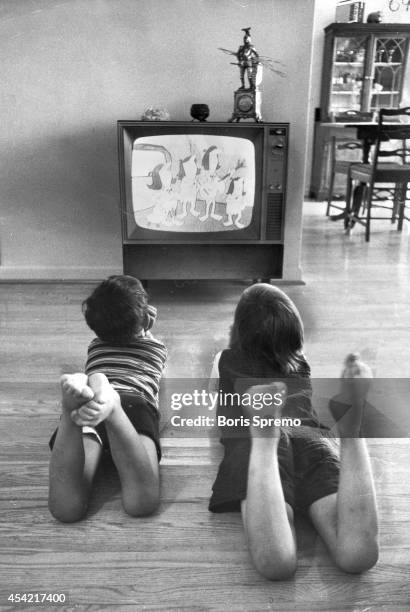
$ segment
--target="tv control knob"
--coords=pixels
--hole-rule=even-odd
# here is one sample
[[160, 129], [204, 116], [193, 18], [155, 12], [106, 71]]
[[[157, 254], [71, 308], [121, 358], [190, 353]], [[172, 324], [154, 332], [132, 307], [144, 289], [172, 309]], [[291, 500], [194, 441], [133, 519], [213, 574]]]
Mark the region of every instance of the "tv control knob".
[[275, 183], [277, 184], [270, 184], [269, 187], [270, 190], [280, 190], [282, 189], [282, 185], [279, 183]]
[[274, 143], [271, 150], [272, 154], [275, 155], [277, 154], [278, 150], [282, 151], [284, 148], [284, 143], [282, 140], [278, 140], [274, 142]]

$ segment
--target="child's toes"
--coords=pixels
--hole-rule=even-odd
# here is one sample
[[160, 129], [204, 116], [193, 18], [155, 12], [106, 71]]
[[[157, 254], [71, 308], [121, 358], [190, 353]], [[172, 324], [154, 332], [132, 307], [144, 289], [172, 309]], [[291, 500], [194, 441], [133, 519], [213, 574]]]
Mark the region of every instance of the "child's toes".
[[342, 373], [342, 378], [372, 378], [372, 371], [370, 367], [361, 359], [360, 354], [356, 353], [350, 353], [346, 358], [344, 362], [344, 369]]
[[68, 374], [62, 374], [60, 378], [60, 385], [63, 386], [67, 384], [70, 378], [70, 375]]
[[94, 396], [94, 393], [91, 388], [87, 385], [86, 385], [80, 389], [76, 389], [76, 397], [88, 401], [92, 400]]
[[69, 377], [66, 375], [61, 377], [60, 382], [61, 387], [64, 392], [68, 393], [71, 391], [72, 387], [71, 388]]

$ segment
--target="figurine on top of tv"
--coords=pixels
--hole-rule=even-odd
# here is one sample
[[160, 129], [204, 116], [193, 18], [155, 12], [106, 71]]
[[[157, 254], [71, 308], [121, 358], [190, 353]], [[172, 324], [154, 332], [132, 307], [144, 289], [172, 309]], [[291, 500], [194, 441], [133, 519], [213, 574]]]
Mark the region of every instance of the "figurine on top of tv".
[[250, 33], [251, 27], [241, 29], [245, 32], [243, 39], [243, 43], [236, 52], [223, 48], [218, 48], [225, 53], [234, 56], [238, 59], [233, 65], [239, 65], [240, 71], [240, 76], [243, 90], [245, 87], [245, 73], [247, 74], [249, 85], [249, 89], [253, 89], [260, 84], [261, 80], [262, 67], [266, 68], [270, 71], [282, 77], [287, 75], [275, 67], [275, 65], [283, 66], [282, 62], [274, 60], [270, 57], [261, 55], [256, 51], [255, 47], [252, 43]]
[[[280, 63], [266, 56], [261, 56], [256, 50], [251, 41], [250, 31], [251, 27], [241, 28], [244, 33], [243, 43], [236, 52], [223, 48], [218, 48], [225, 53], [235, 56], [238, 61], [233, 64], [239, 66], [240, 72], [241, 87], [234, 92], [234, 108], [232, 116], [228, 121], [238, 121], [242, 119], [253, 119], [258, 122], [262, 121], [261, 110], [261, 90], [260, 86], [262, 81], [262, 67], [265, 66], [271, 71], [281, 76], [285, 74], [273, 66]], [[245, 80], [246, 76], [249, 84], [246, 88]]]
[[255, 89], [256, 85], [256, 78], [258, 70], [260, 66], [259, 55], [251, 41], [250, 27], [241, 29], [245, 32], [243, 39], [243, 43], [239, 48], [236, 54], [240, 71], [241, 88], [245, 90], [245, 73], [247, 77], [249, 85], [249, 89]]

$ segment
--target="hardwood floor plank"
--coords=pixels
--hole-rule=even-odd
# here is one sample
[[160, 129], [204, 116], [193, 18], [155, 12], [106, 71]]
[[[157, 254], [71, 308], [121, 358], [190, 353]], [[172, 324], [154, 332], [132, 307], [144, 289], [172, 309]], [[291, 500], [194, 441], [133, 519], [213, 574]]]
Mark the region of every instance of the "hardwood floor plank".
[[[261, 610], [269, 602], [275, 610], [292, 609], [292, 605], [305, 606], [305, 610], [319, 601], [327, 610], [350, 609], [354, 600], [363, 607], [369, 600], [378, 610], [380, 605], [403, 605], [404, 593], [400, 586], [407, 576], [387, 568], [360, 576], [348, 576], [342, 585], [339, 580], [341, 573], [333, 566], [312, 565], [301, 563], [294, 579], [277, 585], [271, 584], [259, 577], [251, 568], [246, 556], [219, 555], [218, 559], [207, 560], [188, 558], [175, 561], [164, 558], [153, 558], [149, 555], [131, 552], [127, 555], [111, 556], [98, 555], [98, 564], [94, 554], [85, 555], [80, 553], [75, 564], [68, 566], [65, 558], [57, 556], [54, 564], [37, 560], [43, 571], [41, 583], [35, 581], [26, 564], [20, 567], [28, 589], [51, 590], [58, 580], [58, 591], [68, 591], [72, 604], [91, 604], [101, 601], [113, 605], [118, 603], [157, 607], [159, 602], [166, 602], [169, 609], [178, 609], [180, 605], [192, 600], [192, 593], [200, 594], [201, 601], [208, 601], [208, 609], [217, 609], [225, 605], [227, 609], [236, 610], [238, 605], [247, 610]], [[4, 598], [13, 588], [17, 577], [10, 572], [7, 576], [9, 589], [0, 591], [0, 597]], [[318, 592], [314, 585], [324, 581], [330, 582], [331, 586]], [[108, 585], [106, 578], [108, 574], [110, 578]], [[138, 563], [138, 571], [133, 567]], [[251, 576], [252, 584], [247, 584]]]

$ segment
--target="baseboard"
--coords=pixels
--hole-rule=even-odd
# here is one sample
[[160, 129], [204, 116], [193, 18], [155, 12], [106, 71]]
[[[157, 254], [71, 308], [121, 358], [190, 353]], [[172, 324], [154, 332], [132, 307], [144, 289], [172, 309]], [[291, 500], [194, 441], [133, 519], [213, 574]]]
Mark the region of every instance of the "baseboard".
[[105, 266], [97, 267], [80, 266], [64, 267], [40, 266], [33, 267], [25, 266], [0, 266], [0, 282], [26, 281], [28, 282], [51, 281], [88, 281], [101, 280], [112, 274], [122, 274], [122, 268]]
[[[64, 267], [38, 266], [34, 267], [22, 266], [0, 266], [0, 283], [25, 282], [72, 282], [99, 281], [113, 274], [123, 274], [123, 269], [116, 267], [80, 267], [76, 266], [70, 267]], [[298, 285], [305, 285], [304, 281], [300, 279], [272, 279], [272, 284], [281, 286]], [[250, 282], [250, 279], [244, 279], [245, 282]]]

